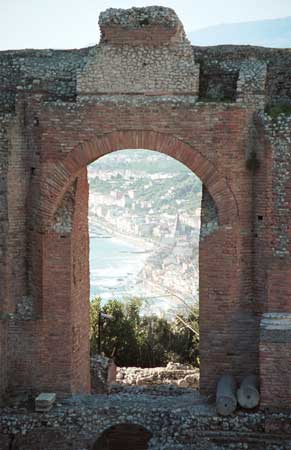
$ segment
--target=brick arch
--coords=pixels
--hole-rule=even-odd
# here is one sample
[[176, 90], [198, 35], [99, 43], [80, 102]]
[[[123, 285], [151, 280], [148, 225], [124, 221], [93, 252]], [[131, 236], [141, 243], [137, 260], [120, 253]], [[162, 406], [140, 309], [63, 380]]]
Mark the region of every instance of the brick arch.
[[213, 198], [218, 210], [220, 225], [232, 223], [238, 215], [238, 210], [236, 201], [224, 175], [203, 155], [189, 144], [172, 135], [150, 131], [118, 131], [98, 136], [98, 135], [78, 144], [64, 159], [44, 174], [41, 186], [40, 218], [43, 225], [47, 226], [51, 223], [53, 216], [61, 201], [65, 192], [81, 170], [89, 164], [103, 156], [118, 150], [129, 149], [146, 149], [160, 152], [172, 157], [186, 166], [198, 176]]

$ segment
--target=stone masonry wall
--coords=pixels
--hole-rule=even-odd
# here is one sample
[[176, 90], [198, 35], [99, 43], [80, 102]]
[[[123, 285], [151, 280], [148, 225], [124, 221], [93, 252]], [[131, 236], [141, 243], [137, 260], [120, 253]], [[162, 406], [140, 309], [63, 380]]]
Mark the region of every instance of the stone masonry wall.
[[15, 108], [16, 97], [23, 92], [32, 92], [45, 93], [47, 99], [53, 101], [59, 99], [66, 101], [75, 101], [76, 95], [76, 72], [77, 68], [84, 65], [91, 49], [88, 48], [79, 50], [34, 50], [2, 51], [0, 54], [0, 110], [3, 112], [13, 112]]
[[177, 398], [171, 399], [152, 398], [147, 401], [128, 397], [113, 398], [107, 395], [93, 398], [89, 401], [81, 397], [65, 402], [60, 402], [49, 413], [35, 413], [24, 408], [20, 411], [16, 412], [11, 408], [2, 409], [0, 417], [0, 449], [31, 450], [95, 450], [97, 442], [104, 432], [114, 426], [128, 423], [135, 424], [151, 433], [152, 437], [149, 443], [149, 450], [193, 450], [193, 448], [201, 450], [231, 450], [235, 449], [248, 450], [290, 450], [291, 435], [290, 422], [290, 414], [279, 413], [275, 414], [255, 412], [251, 414], [241, 412], [228, 418], [218, 416], [211, 408], [198, 405], [183, 404], [184, 400]]
[[110, 9], [101, 14], [99, 20], [102, 36], [101, 42], [84, 69], [79, 70], [77, 81], [77, 91], [79, 95], [88, 93], [112, 95], [122, 93], [152, 95], [178, 94], [197, 95], [199, 86], [199, 66], [195, 64], [190, 44], [185, 38], [185, 34], [181, 23], [174, 12], [167, 8], [133, 8], [129, 10], [120, 10]]
[[270, 182], [268, 192], [268, 209], [261, 222], [266, 221], [267, 249], [264, 254], [267, 262], [266, 269], [268, 276], [268, 281], [266, 285], [266, 295], [268, 299], [267, 311], [263, 316], [261, 327], [260, 361], [262, 384], [262, 389], [265, 399], [265, 403], [271, 403], [271, 390], [276, 392], [276, 396], [280, 399], [281, 407], [289, 408], [291, 397], [290, 355], [291, 329], [290, 313], [291, 309], [290, 294], [290, 283], [291, 277], [290, 266], [291, 244], [290, 239], [291, 225], [289, 212], [291, 205], [291, 185], [290, 181], [291, 163], [291, 147], [290, 116], [281, 114], [276, 117], [271, 117], [261, 113], [259, 117], [266, 141], [266, 148], [271, 155], [271, 161], [269, 171]]
[[110, 44], [103, 44], [97, 47], [95, 53], [94, 57], [80, 73], [77, 80], [77, 90], [79, 95], [88, 93], [99, 94], [118, 94], [122, 93], [151, 95], [154, 94], [181, 94], [198, 95], [199, 66], [194, 63], [192, 50], [189, 44], [182, 43], [177, 45], [158, 47], [138, 46], [114, 46]]
[[[191, 47], [185, 37], [182, 25], [172, 10], [152, 7], [128, 12], [112, 10], [101, 17], [102, 43], [92, 48], [63, 51], [42, 50], [6, 51], [0, 53], [0, 332], [1, 393], [6, 391], [6, 379], [12, 391], [49, 389], [68, 393], [89, 390], [88, 325], [88, 238], [86, 212], [87, 183], [83, 170], [87, 164], [110, 152], [125, 148], [147, 148], [165, 153], [182, 162], [200, 177], [210, 197], [205, 194], [203, 206], [217, 212], [217, 223], [211, 233], [202, 236], [200, 248], [200, 276], [201, 388], [212, 395], [218, 378], [225, 371], [232, 371], [239, 379], [250, 370], [261, 374], [262, 406], [280, 406], [285, 391], [288, 399], [290, 365], [286, 354], [289, 350], [290, 279], [290, 169], [290, 117], [288, 111], [274, 119], [264, 113], [265, 107], [291, 103], [290, 51], [245, 46]], [[279, 334], [265, 327], [266, 314], [277, 314], [272, 322]], [[278, 354], [285, 362], [278, 365]], [[85, 274], [81, 280], [81, 267]]]
[[267, 68], [266, 86], [265, 87], [266, 100], [271, 103], [276, 103], [284, 101], [290, 102], [291, 96], [291, 81], [289, 76], [291, 65], [291, 57], [288, 49], [275, 49], [259, 47], [245, 46], [235, 46], [231, 45], [208, 47], [197, 47], [193, 45], [193, 52], [196, 63], [200, 64], [200, 96], [203, 98], [215, 99], [219, 101], [222, 98], [234, 99], [236, 96], [236, 86], [242, 64], [249, 61], [259, 61], [266, 64]]

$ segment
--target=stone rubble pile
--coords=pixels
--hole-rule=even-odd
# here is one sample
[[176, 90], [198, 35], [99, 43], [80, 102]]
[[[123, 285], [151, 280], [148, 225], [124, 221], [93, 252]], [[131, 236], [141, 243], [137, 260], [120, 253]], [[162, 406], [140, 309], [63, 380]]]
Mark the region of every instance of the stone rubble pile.
[[191, 366], [179, 364], [180, 363], [168, 363], [166, 367], [145, 368], [135, 367], [122, 367], [117, 369], [117, 373], [116, 382], [123, 385], [135, 386], [162, 385], [162, 384], [173, 385], [184, 388], [199, 388], [199, 369]]

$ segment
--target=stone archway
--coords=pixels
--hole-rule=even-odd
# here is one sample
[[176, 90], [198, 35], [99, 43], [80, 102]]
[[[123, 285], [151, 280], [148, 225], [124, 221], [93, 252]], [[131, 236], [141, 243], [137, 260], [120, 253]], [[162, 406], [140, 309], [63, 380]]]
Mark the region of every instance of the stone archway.
[[195, 148], [171, 134], [142, 130], [127, 131], [127, 130], [104, 134], [103, 136], [94, 136], [80, 143], [58, 163], [45, 170], [41, 184], [41, 200], [39, 206], [39, 219], [44, 227], [48, 226], [65, 193], [81, 171], [98, 158], [117, 150], [141, 148], [160, 152], [172, 157], [183, 164], [199, 177], [216, 203], [221, 224], [227, 224], [235, 221], [238, 213], [238, 206], [235, 198], [227, 183], [226, 177], [218, 171], [214, 164]]
[[[8, 351], [9, 355], [8, 376], [11, 389], [30, 389], [69, 393], [90, 391], [89, 363], [88, 314], [89, 283], [88, 279], [87, 164], [115, 150], [141, 148], [163, 152], [183, 163], [200, 178], [207, 192], [202, 205], [202, 219], [209, 225], [200, 242], [200, 273], [201, 389], [212, 394], [219, 375], [226, 370], [240, 377], [242, 371], [258, 372], [258, 305], [254, 302], [253, 215], [253, 174], [246, 166], [247, 153], [252, 149], [253, 109], [235, 102], [229, 103], [218, 102], [210, 103], [198, 101], [200, 69], [193, 56], [193, 49], [185, 37], [182, 25], [172, 10], [150, 8], [147, 12], [150, 26], [132, 28], [132, 15], [140, 12], [127, 11], [118, 16], [121, 22], [116, 25], [111, 16], [115, 12], [110, 10], [101, 18], [102, 39], [99, 45], [81, 55], [71, 73], [72, 83], [58, 96], [58, 83], [55, 95], [44, 95], [42, 90], [32, 91], [18, 99], [17, 111], [20, 131], [16, 135], [26, 136], [30, 164], [27, 170], [27, 203], [23, 209], [21, 228], [26, 240], [21, 244], [22, 257], [27, 267], [26, 274], [15, 264], [15, 273], [20, 273], [18, 291], [24, 294], [11, 296], [10, 309], [15, 316], [9, 325]], [[19, 252], [12, 233], [8, 243], [16, 260]], [[9, 211], [10, 225], [16, 224], [15, 208]], [[11, 184], [10, 194], [16, 205], [17, 192]], [[213, 214], [217, 226], [210, 225]], [[26, 362], [33, 361], [33, 368]], [[8, 281], [11, 286], [12, 272]]]
[[[42, 254], [42, 295], [37, 307], [43, 321], [49, 316], [60, 322], [67, 333], [63, 337], [64, 348], [67, 354], [71, 352], [69, 367], [74, 368], [71, 377], [62, 377], [69, 381], [70, 387], [64, 388], [77, 392], [90, 390], [89, 374], [88, 307], [84, 299], [89, 298], [88, 236], [87, 219], [87, 209], [88, 189], [86, 171], [86, 166], [99, 157], [120, 149], [131, 148], [144, 148], [164, 153], [178, 160], [199, 176], [203, 183], [205, 195], [202, 203], [205, 213], [209, 207], [217, 216], [215, 220], [219, 226], [211, 228], [200, 239], [200, 300], [201, 356], [201, 387], [205, 393], [213, 389], [216, 378], [217, 357], [231, 347], [231, 354], [236, 344], [230, 337], [234, 330], [226, 322], [230, 309], [233, 314], [233, 305], [238, 286], [234, 283], [239, 272], [239, 258], [237, 236], [237, 228], [239, 224], [238, 204], [225, 176], [200, 152], [195, 147], [172, 135], [153, 131], [125, 130], [92, 137], [77, 145], [59, 161], [44, 168], [41, 184], [41, 193], [38, 212], [38, 227], [33, 235], [42, 241], [36, 243]], [[215, 302], [217, 298], [221, 298], [220, 312], [214, 316], [210, 308], [216, 308]], [[213, 344], [216, 357], [208, 358]], [[222, 249], [229, 255], [224, 260], [220, 257]], [[202, 215], [202, 221], [211, 220], [208, 213]], [[221, 356], [219, 364], [225, 367], [225, 358]], [[39, 277], [39, 265], [34, 272]], [[59, 357], [64, 361], [64, 354]]]

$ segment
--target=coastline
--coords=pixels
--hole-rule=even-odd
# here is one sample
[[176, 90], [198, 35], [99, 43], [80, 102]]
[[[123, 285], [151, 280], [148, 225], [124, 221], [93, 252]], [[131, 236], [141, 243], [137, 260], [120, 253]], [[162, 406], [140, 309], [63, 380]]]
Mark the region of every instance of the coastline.
[[[101, 229], [108, 233], [108, 230], [112, 236], [113, 237], [121, 238], [125, 240], [126, 242], [131, 243], [145, 250], [144, 252], [140, 252], [143, 253], [147, 252], [149, 253], [153, 250], [155, 243], [153, 242], [140, 237], [134, 236], [130, 236], [126, 234], [122, 233], [118, 231], [108, 222], [104, 219], [102, 219], [102, 222], [94, 217], [94, 219], [91, 215], [90, 221], [94, 225], [95, 225]], [[89, 234], [90, 238], [91, 238], [95, 237]], [[90, 224], [89, 227], [90, 229]]]
[[[94, 233], [97, 240], [99, 238], [110, 241], [111, 241], [112, 245], [120, 245], [121, 242], [136, 246], [136, 248], [121, 251], [121, 253], [135, 255], [135, 260], [134, 267], [136, 268], [143, 260], [145, 265], [147, 264], [147, 260], [155, 250], [156, 242], [151, 241], [135, 236], [130, 236], [115, 230], [113, 226], [105, 220], [94, 217], [94, 218], [91, 217], [90, 224], [92, 232], [90, 235], [90, 239], [94, 239]], [[154, 279], [144, 278], [141, 273], [142, 269], [135, 273], [135, 280], [136, 289], [141, 291], [140, 296], [147, 298], [151, 301], [156, 298], [158, 305], [164, 303], [166, 307], [162, 307], [162, 309], [166, 310], [170, 309], [165, 304], [169, 304], [174, 309], [179, 308], [179, 309], [186, 305], [192, 304], [191, 298], [188, 292], [183, 292], [182, 286], [178, 285], [175, 289], [163, 286], [163, 278]], [[119, 276], [120, 280], [116, 277], [118, 282], [124, 277]], [[113, 242], [115, 237], [116, 243]], [[93, 230], [95, 226], [97, 230]], [[195, 301], [192, 302], [195, 306]]]

